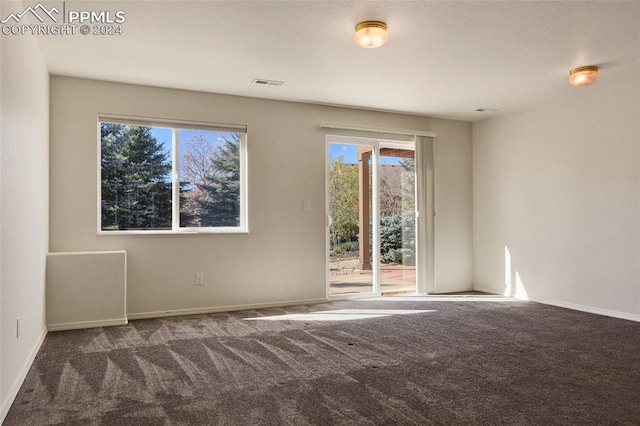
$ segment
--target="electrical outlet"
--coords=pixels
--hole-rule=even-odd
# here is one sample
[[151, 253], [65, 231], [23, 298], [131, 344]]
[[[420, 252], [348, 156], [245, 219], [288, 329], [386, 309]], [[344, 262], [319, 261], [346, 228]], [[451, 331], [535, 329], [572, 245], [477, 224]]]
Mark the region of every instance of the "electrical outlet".
[[16, 320], [16, 338], [19, 338], [20, 336], [20, 320], [19, 316]]
[[195, 284], [199, 286], [205, 285], [204, 284], [204, 273], [200, 273], [202, 272], [198, 273], [197, 272], [196, 277]]
[[309, 200], [304, 200], [303, 207], [305, 212], [306, 211], [310, 211], [311, 209], [311, 201]]

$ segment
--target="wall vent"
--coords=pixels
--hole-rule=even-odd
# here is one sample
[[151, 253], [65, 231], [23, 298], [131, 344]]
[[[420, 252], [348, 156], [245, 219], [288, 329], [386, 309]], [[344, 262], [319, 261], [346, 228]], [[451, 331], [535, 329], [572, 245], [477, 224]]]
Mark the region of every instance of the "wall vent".
[[260, 78], [256, 78], [251, 82], [253, 83], [263, 85], [277, 86], [281, 86], [285, 83], [283, 81], [279, 81], [264, 79]]

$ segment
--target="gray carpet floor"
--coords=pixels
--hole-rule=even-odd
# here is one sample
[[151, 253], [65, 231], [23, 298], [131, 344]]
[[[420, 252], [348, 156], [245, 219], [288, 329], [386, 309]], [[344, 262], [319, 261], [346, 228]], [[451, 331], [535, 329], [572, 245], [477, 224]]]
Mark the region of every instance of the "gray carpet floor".
[[640, 424], [640, 323], [631, 322], [532, 303], [476, 296], [456, 299], [393, 298], [334, 302], [317, 305], [133, 321], [127, 326], [49, 333], [3, 425], [375, 425], [530, 424]]

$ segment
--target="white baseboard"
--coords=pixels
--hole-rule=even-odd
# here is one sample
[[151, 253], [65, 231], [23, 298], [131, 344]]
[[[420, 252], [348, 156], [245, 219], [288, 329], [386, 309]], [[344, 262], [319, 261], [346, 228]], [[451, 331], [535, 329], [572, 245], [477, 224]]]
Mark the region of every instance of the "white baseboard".
[[289, 301], [277, 302], [270, 302], [239, 305], [233, 305], [214, 307], [184, 309], [159, 311], [136, 313], [130, 313], [126, 316], [131, 320], [175, 316], [204, 314], [246, 310], [259, 309], [299, 305], [324, 303], [329, 300], [325, 298], [320, 299], [313, 299]]
[[40, 335], [20, 371], [18, 376], [12, 385], [6, 397], [0, 407], [0, 424], [2, 424], [11, 407], [11, 406], [17, 395], [24, 381], [47, 334], [47, 329], [45, 328]]
[[501, 295], [504, 293], [496, 290], [497, 289], [487, 288], [489, 287], [476, 286], [474, 285], [472, 289], [472, 290], [477, 291], [488, 293], [490, 294]]
[[590, 313], [638, 322], [640, 322], [640, 315], [627, 313], [618, 311], [614, 311], [600, 308], [577, 304], [553, 300], [544, 299], [530, 298], [529, 300], [533, 302], [549, 305], [570, 309]]
[[[633, 321], [640, 322], [640, 315], [617, 311], [610, 310], [584, 305], [550, 299], [538, 298], [533, 298], [529, 297], [525, 298], [520, 298], [513, 296], [512, 297], [522, 300], [526, 300], [542, 304], [560, 307], [574, 310], [584, 312]], [[497, 294], [503, 294], [495, 289], [474, 286], [474, 290]]]
[[435, 291], [430, 294], [450, 293], [459, 292], [463, 292], [477, 290], [472, 287], [473, 286], [453, 287], [439, 287], [436, 285]]
[[118, 319], [101, 320], [93, 321], [88, 321], [68, 323], [48, 324], [48, 331], [57, 331], [79, 329], [93, 328], [100, 327], [115, 326], [119, 326], [128, 324], [127, 318], [122, 318]]

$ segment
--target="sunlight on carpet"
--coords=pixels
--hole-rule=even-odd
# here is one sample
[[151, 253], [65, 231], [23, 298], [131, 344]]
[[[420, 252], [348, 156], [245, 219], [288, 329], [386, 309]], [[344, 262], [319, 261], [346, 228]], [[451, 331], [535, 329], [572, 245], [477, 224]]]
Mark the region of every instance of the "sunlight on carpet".
[[424, 313], [437, 312], [436, 310], [404, 310], [360, 309], [341, 309], [339, 310], [322, 311], [316, 312], [288, 314], [269, 316], [245, 318], [245, 320], [259, 320], [282, 321], [346, 321], [368, 319], [386, 317], [398, 315], [404, 315]]

